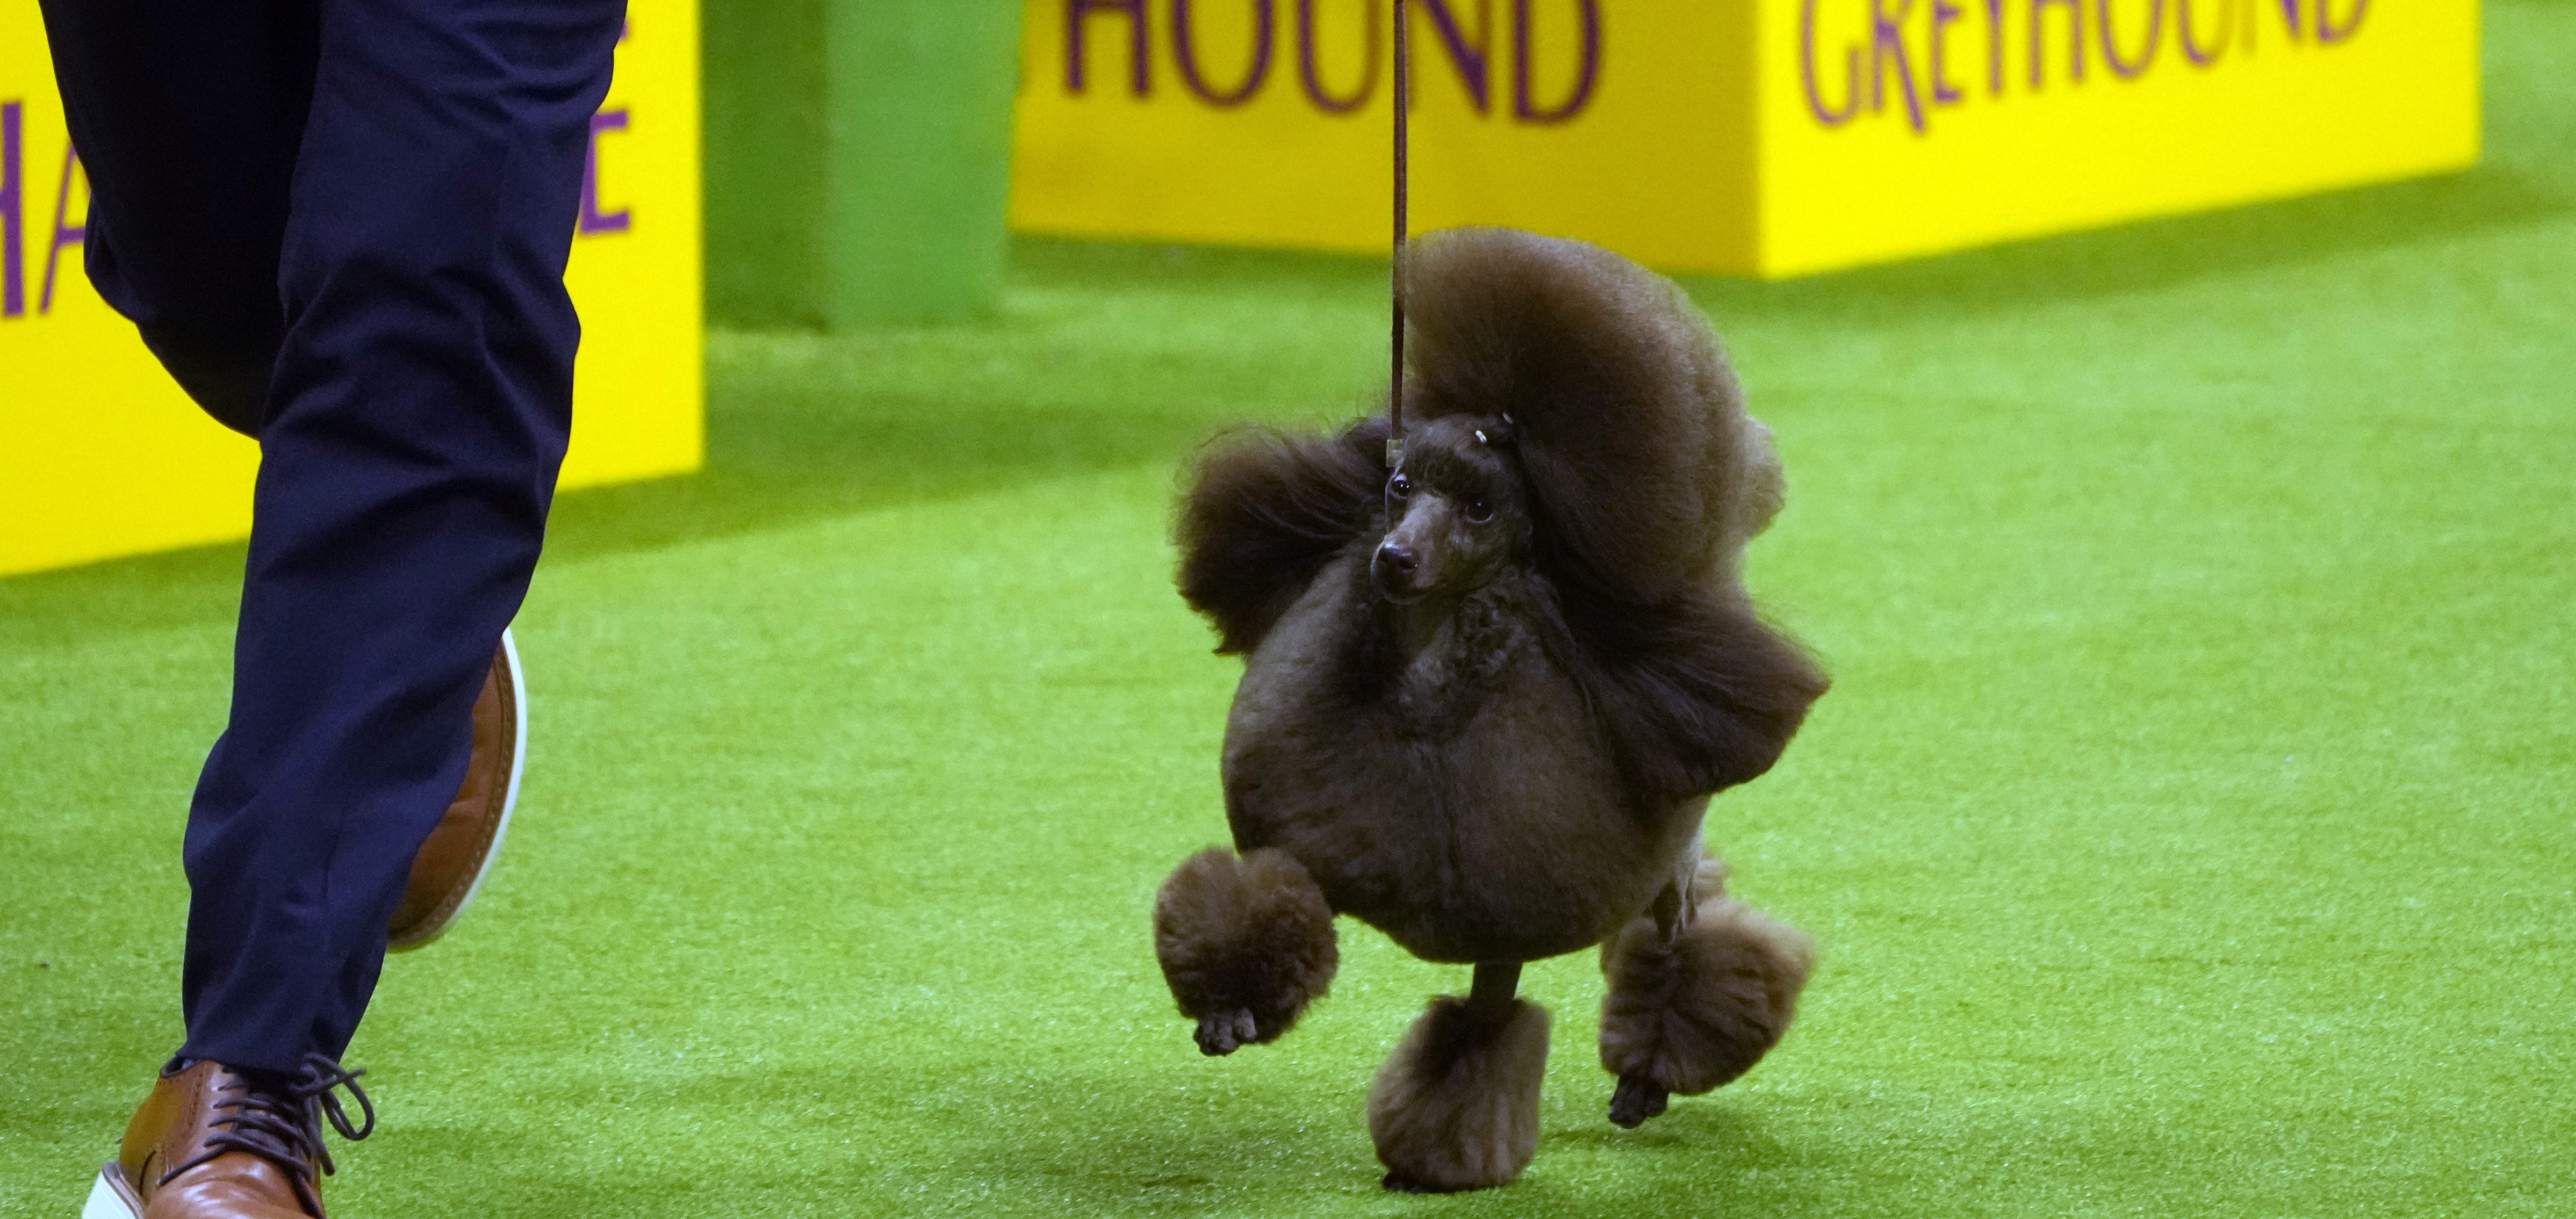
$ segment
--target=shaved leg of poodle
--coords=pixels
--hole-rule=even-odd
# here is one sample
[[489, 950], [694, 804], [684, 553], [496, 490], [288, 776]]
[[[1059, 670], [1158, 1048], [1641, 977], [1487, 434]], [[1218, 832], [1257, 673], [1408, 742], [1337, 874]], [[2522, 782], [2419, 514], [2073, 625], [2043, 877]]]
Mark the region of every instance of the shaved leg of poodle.
[[1436, 996], [1376, 1077], [1368, 1101], [1369, 1129], [1379, 1157], [1388, 1168], [1383, 1185], [1403, 1192], [1448, 1192], [1501, 1186], [1516, 1178], [1535, 1155], [1538, 1109], [1548, 1047], [1549, 1019], [1542, 1007], [1511, 997], [1520, 966], [1510, 963], [1477, 965], [1475, 993], [1468, 998]]
[[1603, 967], [1608, 979], [1600, 1036], [1602, 1064], [1620, 1080], [1609, 1109], [1612, 1122], [1630, 1129], [1665, 1111], [1670, 1095], [1706, 1093], [1742, 1075], [1776, 1044], [1794, 1016], [1796, 1000], [1812, 968], [1815, 948], [1810, 937], [1723, 893], [1723, 866], [1704, 866], [1687, 900], [1658, 900], [1655, 910], [1632, 921], [1603, 948]]

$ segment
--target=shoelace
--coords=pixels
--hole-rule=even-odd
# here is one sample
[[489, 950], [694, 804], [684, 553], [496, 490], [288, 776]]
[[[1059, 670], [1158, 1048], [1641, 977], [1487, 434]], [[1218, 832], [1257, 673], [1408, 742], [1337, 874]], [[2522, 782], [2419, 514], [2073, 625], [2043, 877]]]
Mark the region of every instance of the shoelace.
[[[163, 1174], [162, 1183], [228, 1152], [240, 1151], [268, 1160], [286, 1172], [307, 1212], [317, 1215], [324, 1213], [314, 1186], [319, 1176], [336, 1173], [336, 1166], [323, 1142], [322, 1128], [325, 1121], [343, 1138], [355, 1142], [371, 1136], [377, 1120], [371, 1100], [355, 1081], [366, 1072], [348, 1070], [326, 1055], [308, 1052], [301, 1070], [279, 1091], [249, 1085], [212, 1103], [220, 1114], [209, 1123], [219, 1129], [208, 1138], [205, 1152]], [[361, 1107], [363, 1126], [352, 1123], [336, 1092], [344, 1089]]]

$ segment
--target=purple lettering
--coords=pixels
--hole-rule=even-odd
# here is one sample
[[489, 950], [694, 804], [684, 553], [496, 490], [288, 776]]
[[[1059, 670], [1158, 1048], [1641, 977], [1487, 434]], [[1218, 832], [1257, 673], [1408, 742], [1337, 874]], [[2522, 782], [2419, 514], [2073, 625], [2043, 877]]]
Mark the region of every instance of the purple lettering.
[[1990, 94], [2000, 97], [2004, 90], [2004, 35], [2003, 0], [1986, 0], [1985, 5], [1989, 39], [1989, 74]]
[[1569, 99], [1555, 107], [1543, 110], [1534, 104], [1532, 93], [1533, 34], [1531, 16], [1531, 0], [1514, 0], [1515, 114], [1521, 121], [1548, 124], [1564, 122], [1576, 116], [1591, 100], [1599, 75], [1602, 41], [1598, 0], [1576, 0], [1580, 10], [1582, 42], [1579, 74]]
[[2150, 0], [2150, 14], [2145, 47], [2134, 61], [2124, 59], [2118, 45], [2111, 12], [2112, 0], [2097, 0], [2097, 26], [2105, 59], [2116, 76], [2125, 79], [2133, 79], [2145, 72], [2152, 63], [2160, 46], [2164, 15], [2164, 0]]
[[1274, 11], [1272, 0], [1253, 0], [1253, 17], [1256, 29], [1251, 65], [1242, 84], [1231, 91], [1217, 91], [1207, 84], [1198, 65], [1191, 28], [1191, 0], [1173, 0], [1171, 20], [1174, 54], [1181, 76], [1190, 89], [1202, 99], [1216, 106], [1229, 107], [1242, 104], [1253, 96], [1264, 82], [1272, 64]]
[[1910, 68], [1902, 27], [1914, 0], [1903, 0], [1900, 9], [1891, 17], [1884, 8], [1885, 0], [1871, 0], [1873, 34], [1871, 56], [1872, 65], [1871, 100], [1873, 113], [1883, 109], [1886, 64], [1889, 57], [1894, 59], [1902, 86], [1908, 118], [1913, 130], [1919, 134], [1925, 130], [1925, 117]]
[[0, 317], [18, 317], [24, 314], [22, 143], [22, 102], [12, 101], [0, 105]]
[[2369, 7], [2369, 0], [2355, 0], [2348, 22], [2338, 27], [2334, 24], [2329, 12], [2329, 0], [2317, 0], [2315, 19], [2315, 29], [2318, 42], [2322, 45], [2330, 45], [2346, 41], [2357, 31]]
[[1476, 43], [1470, 45], [1447, 0], [1418, 0], [1418, 9], [1428, 14], [1479, 114], [1489, 112], [1488, 66], [1492, 27], [1491, 0], [1477, 0], [1480, 22]]
[[2234, 25], [2233, 6], [2237, 0], [2225, 0], [2227, 7], [2221, 10], [2225, 14], [2220, 23], [2221, 37], [2215, 46], [2205, 49], [2197, 42], [2192, 17], [2192, 0], [2176, 0], [2177, 7], [2176, 20], [2178, 40], [2187, 58], [2197, 67], [2207, 67], [2215, 63], [2223, 54], [2232, 40]]
[[84, 186], [84, 195], [88, 194], [87, 181], [75, 147], [67, 146], [54, 215], [53, 234], [47, 257], [46, 267], [39, 304], [39, 314], [49, 314], [53, 304], [60, 252], [66, 248], [83, 244], [86, 232], [86, 207], [84, 211], [84, 223], [77, 226], [68, 224], [71, 187], [76, 171], [80, 171]]
[[1135, 96], [1145, 96], [1150, 92], [1148, 18], [1145, 0], [1066, 0], [1066, 87], [1068, 92], [1079, 94], [1085, 91], [1085, 45], [1086, 19], [1098, 11], [1125, 16], [1129, 22], [1130, 88]]
[[1815, 50], [1815, 13], [1817, 0], [1803, 0], [1801, 28], [1801, 68], [1805, 97], [1813, 116], [1822, 127], [1835, 128], [1849, 122], [1856, 114], [1860, 100], [1858, 76], [1860, 70], [1858, 46], [1846, 47], [1846, 70], [1847, 82], [1846, 101], [1838, 110], [1827, 108], [1819, 92]]
[[[2244, 45], [2248, 54], [2254, 53], [2263, 5], [2261, 0], [2245, 0], [2243, 30], [2245, 36]], [[2289, 39], [2294, 44], [2300, 41], [2302, 33], [2300, 4], [2303, 0], [2279, 0], [2280, 15]]]
[[2033, 90], [2039, 89], [2043, 82], [2044, 47], [2043, 22], [2048, 6], [2052, 4], [2064, 4], [2070, 20], [2071, 81], [2081, 82], [2084, 76], [2085, 59], [2082, 32], [2082, 0], [2031, 0], [2030, 19], [2030, 83]]
[[[2300, 0], [2279, 0], [2279, 6], [2284, 25], [2291, 41], [2295, 43], [2299, 41], [2302, 33], [2301, 23]], [[2259, 12], [2262, 6], [2260, 0], [2248, 0], [2246, 15], [2247, 48], [2249, 52], [2254, 48], [2255, 31], [2259, 24]]]
[[1316, 0], [1298, 0], [1300, 77], [1308, 98], [1321, 109], [1330, 114], [1348, 113], [1364, 104], [1373, 93], [1379, 66], [1380, 11], [1377, 0], [1366, 0], [1365, 21], [1367, 28], [1365, 59], [1366, 72], [1358, 89], [1346, 97], [1335, 97], [1324, 87], [1318, 62], [1315, 10]]
[[629, 124], [628, 110], [621, 109], [594, 113], [589, 125], [589, 141], [582, 187], [577, 232], [582, 235], [623, 232], [631, 228], [631, 209], [622, 209], [605, 215], [599, 211], [599, 137], [605, 131], [625, 131]]
[[1947, 25], [1957, 22], [1964, 14], [1964, 10], [1946, 0], [1932, 0], [1930, 33], [1928, 41], [1928, 71], [1933, 99], [1937, 104], [1952, 105], [1964, 100], [1964, 94], [1950, 84], [1946, 74], [1945, 51]]

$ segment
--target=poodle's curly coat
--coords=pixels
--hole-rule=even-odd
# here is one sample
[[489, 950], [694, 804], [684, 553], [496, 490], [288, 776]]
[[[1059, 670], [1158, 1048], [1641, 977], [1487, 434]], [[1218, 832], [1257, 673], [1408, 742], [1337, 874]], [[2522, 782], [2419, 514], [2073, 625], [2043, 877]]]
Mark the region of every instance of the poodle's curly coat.
[[[1223, 751], [1225, 806], [1244, 873], [1220, 852], [1185, 863], [1157, 901], [1157, 945], [1169, 982], [1211, 1054], [1276, 1036], [1331, 979], [1331, 911], [1360, 917], [1426, 960], [1478, 964], [1480, 997], [1490, 970], [1612, 941], [1603, 1049], [1631, 1116], [1738, 1075], [1777, 1040], [1812, 957], [1803, 937], [1722, 896], [1701, 874], [1700, 824], [1711, 794], [1767, 772], [1828, 682], [1800, 648], [1759, 619], [1740, 581], [1743, 548], [1781, 509], [1783, 482], [1767, 429], [1745, 413], [1740, 386], [1707, 321], [1670, 282], [1600, 248], [1503, 229], [1461, 229], [1417, 241], [1407, 263], [1410, 321], [1403, 460], [1391, 478], [1380, 458], [1392, 429], [1384, 414], [1324, 436], [1252, 431], [1211, 447], [1198, 461], [1176, 525], [1180, 593], [1216, 626], [1220, 652], [1246, 657]], [[1391, 1184], [1448, 1190], [1508, 1182], [1533, 1147], [1536, 1067], [1503, 1069], [1534, 1052], [1505, 975], [1497, 999], [1429, 1011], [1397, 1061], [1492, 1062], [1444, 1091], [1391, 1063], [1370, 1109]], [[1452, 1112], [1502, 1114], [1477, 1126], [1502, 1142], [1433, 1151]], [[1313, 897], [1292, 901], [1243, 877], [1289, 878], [1293, 866]]]

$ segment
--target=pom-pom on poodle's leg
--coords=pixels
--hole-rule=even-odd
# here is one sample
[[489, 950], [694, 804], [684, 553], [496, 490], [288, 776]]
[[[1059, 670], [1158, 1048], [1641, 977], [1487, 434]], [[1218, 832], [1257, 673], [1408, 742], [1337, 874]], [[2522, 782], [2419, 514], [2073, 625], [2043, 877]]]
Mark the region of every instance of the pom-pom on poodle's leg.
[[1712, 860], [1702, 865], [1686, 894], [1678, 886], [1668, 889], [1649, 913], [1633, 920], [1603, 947], [1603, 966], [1608, 978], [1600, 1036], [1602, 1064], [1620, 1079], [1608, 1112], [1612, 1122], [1630, 1129], [1665, 1111], [1670, 1094], [1702, 1094], [1741, 1076], [1778, 1042], [1794, 1016], [1795, 1004], [1814, 963], [1812, 938], [1723, 893], [1724, 866]]
[[1153, 915], [1157, 957], [1182, 1014], [1199, 1022], [1194, 1036], [1205, 1055], [1224, 1055], [1243, 1045], [1268, 1042], [1287, 1032], [1309, 1004], [1326, 993], [1339, 963], [1332, 911], [1319, 887], [1297, 861], [1276, 849], [1257, 849], [1239, 858], [1220, 848], [1211, 848], [1189, 858], [1168, 878], [1157, 897]]
[[1514, 998], [1519, 963], [1478, 964], [1470, 997], [1436, 996], [1377, 1075], [1368, 1100], [1369, 1129], [1380, 1160], [1388, 1166], [1385, 1187], [1408, 1192], [1448, 1192], [1499, 1186], [1516, 1178], [1533, 1156], [1537, 1141], [1538, 1107], [1548, 1046], [1548, 1016], [1540, 1006]]

